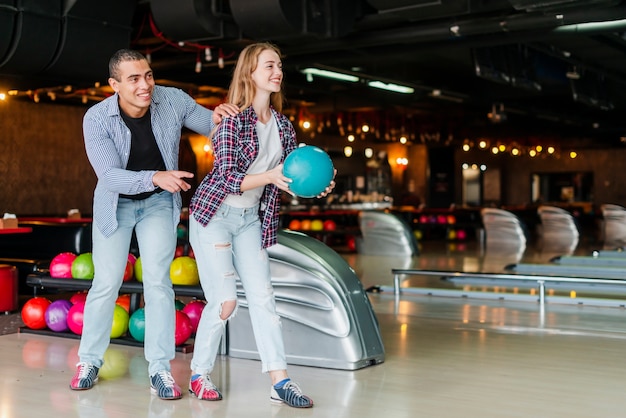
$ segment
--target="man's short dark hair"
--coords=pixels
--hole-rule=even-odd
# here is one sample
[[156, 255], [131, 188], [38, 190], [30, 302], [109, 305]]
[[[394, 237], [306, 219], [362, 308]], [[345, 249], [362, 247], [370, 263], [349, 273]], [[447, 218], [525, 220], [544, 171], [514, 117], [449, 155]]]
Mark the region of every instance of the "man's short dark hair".
[[144, 55], [137, 51], [129, 49], [120, 49], [111, 56], [109, 63], [109, 76], [120, 82], [119, 75], [119, 66], [122, 62], [131, 61], [135, 61], [146, 60], [146, 57]]

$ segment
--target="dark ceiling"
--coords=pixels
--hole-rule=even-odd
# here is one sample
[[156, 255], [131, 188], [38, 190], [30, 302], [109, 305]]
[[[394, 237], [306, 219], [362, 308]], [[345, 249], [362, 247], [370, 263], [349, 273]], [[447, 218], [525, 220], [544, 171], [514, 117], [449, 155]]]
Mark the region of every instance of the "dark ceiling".
[[[72, 85], [54, 97], [86, 97], [96, 100], [109, 93], [106, 88], [93, 89], [94, 80], [106, 85], [106, 64], [112, 51], [129, 46], [150, 55], [157, 80], [184, 88], [209, 106], [220, 101], [227, 89], [233, 63], [242, 47], [256, 40], [269, 40], [277, 44], [283, 52], [287, 98], [292, 111], [324, 123], [327, 129], [335, 129], [340, 118], [344, 127], [366, 121], [378, 128], [379, 141], [392, 140], [400, 133], [409, 133], [415, 141], [433, 138], [460, 140], [468, 137], [497, 136], [523, 142], [547, 136], [591, 146], [621, 146], [626, 139], [626, 1], [606, 0], [255, 0], [157, 0], [133, 1], [55, 0], [0, 0], [0, 44], [0, 87], [28, 90], [55, 91], [53, 86]], [[314, 76], [310, 79], [300, 71], [310, 67], [333, 70], [357, 76], [360, 82], [335, 81]], [[366, 82], [375, 80], [413, 87], [411, 95], [370, 88]], [[206, 60], [205, 49], [211, 50], [211, 61]], [[196, 61], [201, 60], [201, 72], [196, 72]]]

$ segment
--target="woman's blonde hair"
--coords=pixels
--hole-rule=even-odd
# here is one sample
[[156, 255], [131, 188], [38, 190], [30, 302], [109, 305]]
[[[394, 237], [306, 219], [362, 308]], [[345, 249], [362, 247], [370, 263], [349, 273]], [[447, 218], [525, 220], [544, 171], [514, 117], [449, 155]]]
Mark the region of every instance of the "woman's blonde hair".
[[[251, 106], [254, 96], [256, 92], [256, 88], [251, 76], [252, 72], [256, 69], [259, 55], [266, 50], [270, 50], [276, 52], [280, 58], [281, 53], [278, 47], [268, 42], [262, 42], [246, 46], [241, 52], [235, 67], [227, 98], [228, 103], [236, 104], [242, 110]], [[282, 111], [284, 98], [281, 83], [281, 90], [278, 92], [271, 93], [270, 99], [270, 103], [278, 112]]]

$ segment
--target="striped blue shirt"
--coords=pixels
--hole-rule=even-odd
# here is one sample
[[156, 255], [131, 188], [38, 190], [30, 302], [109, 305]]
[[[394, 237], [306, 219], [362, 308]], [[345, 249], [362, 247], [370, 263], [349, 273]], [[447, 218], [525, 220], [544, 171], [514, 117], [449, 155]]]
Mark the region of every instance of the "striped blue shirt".
[[[110, 236], [117, 228], [117, 205], [120, 193], [129, 195], [156, 190], [152, 180], [156, 170], [130, 171], [125, 169], [130, 155], [131, 143], [131, 133], [121, 117], [117, 93], [88, 109], [83, 120], [83, 132], [87, 156], [97, 176], [97, 182], [94, 194], [93, 213], [93, 222], [105, 236]], [[150, 106], [152, 129], [167, 170], [178, 170], [179, 147], [182, 129], [185, 127], [202, 135], [208, 136], [213, 128], [212, 111], [201, 106], [191, 97], [180, 89], [155, 85]], [[174, 207], [173, 229], [178, 225], [182, 203], [180, 193], [172, 194]]]
[[[235, 116], [224, 118], [213, 137], [213, 146], [215, 154], [215, 160], [213, 169], [203, 180], [195, 192], [190, 204], [190, 213], [201, 225], [207, 225], [228, 194], [241, 195], [240, 186], [250, 166], [259, 154], [259, 141], [256, 128], [258, 117], [251, 106]], [[273, 184], [265, 186], [260, 203], [260, 218], [262, 226], [262, 247], [266, 248], [276, 244], [279, 221], [280, 199], [280, 190]], [[282, 146], [282, 153], [280, 161], [284, 162], [285, 157], [295, 149], [297, 145], [294, 127], [287, 117], [271, 108], [273, 115], [278, 125], [279, 136]]]

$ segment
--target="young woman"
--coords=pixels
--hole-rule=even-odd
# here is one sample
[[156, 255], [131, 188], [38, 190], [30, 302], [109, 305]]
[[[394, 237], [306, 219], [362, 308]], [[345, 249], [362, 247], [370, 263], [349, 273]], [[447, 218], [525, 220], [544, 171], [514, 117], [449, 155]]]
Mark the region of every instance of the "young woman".
[[[189, 385], [190, 393], [202, 400], [221, 400], [222, 395], [210, 379], [226, 321], [234, 315], [237, 307], [236, 278], [240, 278], [246, 293], [254, 333], [262, 364], [262, 371], [268, 373], [271, 379], [271, 400], [300, 408], [312, 407], [313, 403], [288, 376], [280, 319], [276, 312], [267, 247], [276, 244], [279, 218], [280, 190], [289, 191], [290, 180], [282, 174], [284, 158], [297, 147], [293, 124], [281, 113], [283, 100], [282, 86], [283, 76], [280, 50], [270, 43], [256, 43], [248, 46], [241, 52], [233, 74], [227, 102], [237, 106], [242, 111], [238, 115], [223, 119], [212, 139], [215, 158], [214, 167], [197, 189], [190, 203], [190, 241], [196, 255], [202, 288], [207, 299], [196, 335], [193, 357], [191, 363], [192, 374]], [[331, 191], [333, 182], [322, 195]]]

